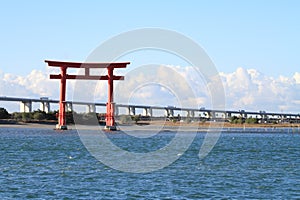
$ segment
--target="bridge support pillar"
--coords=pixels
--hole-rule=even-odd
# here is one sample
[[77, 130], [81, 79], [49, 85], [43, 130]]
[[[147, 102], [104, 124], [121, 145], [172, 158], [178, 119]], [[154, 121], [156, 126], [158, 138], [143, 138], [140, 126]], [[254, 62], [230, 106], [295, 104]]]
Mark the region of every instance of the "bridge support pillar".
[[96, 113], [96, 108], [95, 104], [91, 104], [87, 105], [86, 113], [87, 112], [88, 113]]
[[174, 117], [174, 110], [172, 109], [165, 109], [165, 115], [168, 117]]
[[126, 114], [126, 115], [130, 115], [130, 107], [129, 106], [125, 109], [127, 109]]
[[227, 112], [225, 116], [227, 116], [227, 118], [231, 118], [232, 117], [232, 113], [228, 112]]
[[148, 116], [152, 117], [152, 108], [144, 108], [143, 110], [143, 114], [144, 116]]
[[27, 102], [23, 101], [21, 102], [20, 103], [20, 112], [22, 112], [27, 113], [32, 112], [32, 102], [30, 101], [25, 101]]
[[215, 112], [211, 111], [212, 112], [208, 112], [208, 115], [210, 119], [215, 119], [216, 115]]
[[127, 111], [128, 115], [135, 115], [135, 107], [131, 106], [128, 106], [128, 110]]
[[115, 116], [118, 116], [119, 114], [119, 108], [116, 104], [115, 106]]
[[268, 116], [266, 114], [262, 114], [261, 117], [263, 123], [267, 123], [268, 121]]
[[50, 111], [50, 103], [48, 102], [40, 102], [40, 110], [46, 113], [49, 113]]
[[191, 110], [188, 110], [187, 113], [188, 116], [192, 118], [196, 117], [195, 116], [195, 111]]
[[66, 111], [68, 112], [72, 112], [73, 111], [73, 107], [72, 103], [66, 103]]

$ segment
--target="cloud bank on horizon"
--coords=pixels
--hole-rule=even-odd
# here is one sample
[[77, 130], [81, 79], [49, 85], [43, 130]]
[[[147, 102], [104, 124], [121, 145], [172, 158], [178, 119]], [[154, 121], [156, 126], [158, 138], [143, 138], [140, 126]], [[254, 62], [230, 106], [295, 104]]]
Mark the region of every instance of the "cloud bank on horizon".
[[[222, 81], [225, 92], [226, 109], [230, 110], [246, 110], [257, 111], [261, 110], [277, 112], [286, 112], [299, 113], [300, 94], [296, 92], [300, 90], [300, 73], [296, 71], [292, 77], [278, 76], [280, 77], [273, 77], [262, 74], [258, 70], [239, 67], [234, 72], [230, 73], [219, 72], [219, 75]], [[49, 80], [49, 75], [51, 72], [48, 67], [46, 71], [34, 70], [29, 74], [25, 76], [14, 75], [6, 73], [0, 72], [0, 96], [8, 96], [32, 98], [38, 98], [44, 96], [54, 99], [59, 99], [59, 80]], [[164, 106], [173, 105], [179, 107], [178, 102], [172, 92], [163, 87], [157, 86], [148, 86], [139, 89], [132, 94], [130, 102], [119, 102], [123, 100], [116, 98], [117, 103], [131, 103]], [[192, 98], [186, 97], [186, 102], [191, 102], [196, 103], [200, 107], [210, 108], [210, 98], [209, 93], [203, 84], [192, 84], [202, 80], [196, 80], [191, 67], [186, 67], [172, 66], [180, 75], [193, 85], [197, 85], [197, 87], [192, 88], [196, 95]], [[102, 83], [97, 84], [96, 90], [106, 92], [98, 92], [94, 99], [98, 102], [106, 102], [107, 96], [107, 89], [106, 81], [99, 81]], [[67, 100], [72, 100], [74, 90], [75, 82], [67, 81]], [[11, 112], [18, 111], [18, 104], [14, 103], [0, 102], [0, 107], [5, 107]], [[178, 88], [177, 95], [185, 96], [185, 88]], [[125, 91], [126, 87], [120, 87], [123, 92], [131, 92], [133, 91]], [[129, 79], [129, 83], [134, 84], [135, 79]], [[193, 105], [188, 103], [185, 105]]]

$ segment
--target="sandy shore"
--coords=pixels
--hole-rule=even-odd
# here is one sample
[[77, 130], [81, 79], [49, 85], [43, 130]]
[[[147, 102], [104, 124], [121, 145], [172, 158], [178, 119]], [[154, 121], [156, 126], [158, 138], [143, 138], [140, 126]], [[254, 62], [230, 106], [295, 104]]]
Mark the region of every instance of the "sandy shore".
[[18, 123], [14, 124], [0, 124], [0, 128], [33, 128], [50, 129], [54, 129], [55, 127], [55, 125], [51, 124], [29, 123]]

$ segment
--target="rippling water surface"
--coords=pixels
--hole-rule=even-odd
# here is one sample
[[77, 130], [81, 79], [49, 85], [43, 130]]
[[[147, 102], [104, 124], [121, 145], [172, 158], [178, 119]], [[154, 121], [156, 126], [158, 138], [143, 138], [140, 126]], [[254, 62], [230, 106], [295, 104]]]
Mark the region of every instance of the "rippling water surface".
[[[204, 198], [231, 199], [300, 199], [300, 134], [294, 134], [286, 132], [280, 133], [261, 133], [257, 134], [241, 133], [223, 133], [215, 147], [205, 159], [199, 160], [198, 153], [204, 137], [204, 133], [199, 133], [190, 147], [175, 163], [163, 169], [150, 173], [138, 174], [121, 172], [107, 167], [93, 157], [86, 149], [75, 130], [71, 131], [59, 132], [52, 130], [38, 129], [0, 128], [0, 199], [127, 199], [199, 199]], [[125, 149], [141, 152], [152, 151], [162, 147], [174, 137], [174, 133], [163, 133], [152, 139], [134, 139], [123, 134], [118, 133], [108, 136], [115, 144]]]

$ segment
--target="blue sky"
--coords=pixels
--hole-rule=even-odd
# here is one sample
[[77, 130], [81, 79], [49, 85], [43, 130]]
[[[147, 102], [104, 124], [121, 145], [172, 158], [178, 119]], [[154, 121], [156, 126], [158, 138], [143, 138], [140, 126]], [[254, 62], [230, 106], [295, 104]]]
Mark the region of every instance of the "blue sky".
[[[300, 90], [300, 1], [294, 0], [281, 1], [277, 0], [239, 0], [213, 0], [209, 1], [199, 0], [178, 1], [174, 0], [129, 1], [85, 1], [65, 0], [39, 1], [29, 0], [25, 1], [9, 0], [0, 2], [0, 88], [0, 96], [12, 96], [37, 97], [46, 95], [52, 98], [58, 98], [58, 82], [49, 81], [49, 72], [44, 61], [46, 59], [76, 61], [83, 61], [102, 43], [114, 36], [131, 30], [151, 27], [172, 30], [187, 36], [200, 45], [212, 59], [224, 82], [228, 109], [236, 109], [299, 112], [300, 96], [296, 91]], [[153, 52], [145, 50], [124, 58], [132, 58], [128, 60], [121, 60], [131, 62], [130, 68], [145, 61], [147, 65], [153, 58], [156, 64], [161, 64], [185, 67], [186, 63], [177, 57], [159, 52]], [[208, 105], [208, 99], [198, 98], [200, 107]], [[186, 78], [194, 74], [186, 69], [179, 69]], [[102, 102], [107, 98], [102, 96]]]
[[[95, 47], [107, 39], [122, 32], [143, 27], [158, 27], [177, 31], [191, 38], [203, 47], [216, 64], [218, 70], [224, 72], [233, 72], [237, 67], [254, 68], [265, 74], [276, 77], [280, 75], [290, 76], [297, 71], [300, 65], [299, 55], [300, 37], [300, 1], [238, 1], [231, 0], [221, 1], [134, 1], [62, 1], [13, 1], [1, 1], [0, 16], [1, 38], [0, 69], [5, 73], [24, 75], [28, 74], [34, 69], [45, 69], [44, 59], [53, 59], [83, 61]], [[171, 60], [166, 60], [166, 64], [172, 64]]]

